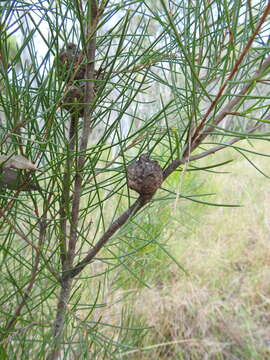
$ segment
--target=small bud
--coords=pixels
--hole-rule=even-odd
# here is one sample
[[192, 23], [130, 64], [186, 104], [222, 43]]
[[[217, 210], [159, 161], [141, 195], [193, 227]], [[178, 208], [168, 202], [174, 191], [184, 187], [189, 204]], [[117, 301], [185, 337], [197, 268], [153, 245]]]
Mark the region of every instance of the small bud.
[[127, 170], [128, 187], [134, 190], [143, 196], [149, 195], [153, 195], [156, 191], [161, 185], [163, 181], [163, 174], [162, 169], [157, 161], [151, 160], [147, 154], [142, 154], [138, 160], [128, 165]]

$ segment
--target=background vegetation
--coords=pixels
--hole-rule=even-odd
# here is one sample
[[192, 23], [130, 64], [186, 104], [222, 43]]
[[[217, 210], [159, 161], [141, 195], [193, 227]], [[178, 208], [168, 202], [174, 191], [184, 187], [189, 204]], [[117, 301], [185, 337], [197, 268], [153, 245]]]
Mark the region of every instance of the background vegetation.
[[[0, 64], [0, 139], [1, 149], [0, 180], [0, 206], [1, 326], [0, 359], [169, 359], [261, 359], [269, 356], [269, 272], [268, 217], [269, 67], [269, 2], [185, 1], [39, 1], [14, 1], [1, 5]], [[127, 167], [145, 153], [158, 162], [163, 169], [163, 184], [155, 194], [136, 193], [127, 186]], [[61, 63], [62, 54], [71, 43], [76, 45], [69, 65]], [[19, 176], [12, 185], [5, 177], [9, 170]], [[70, 97], [70, 89], [82, 91], [82, 96]], [[84, 73], [79, 80], [76, 75], [82, 68]]]

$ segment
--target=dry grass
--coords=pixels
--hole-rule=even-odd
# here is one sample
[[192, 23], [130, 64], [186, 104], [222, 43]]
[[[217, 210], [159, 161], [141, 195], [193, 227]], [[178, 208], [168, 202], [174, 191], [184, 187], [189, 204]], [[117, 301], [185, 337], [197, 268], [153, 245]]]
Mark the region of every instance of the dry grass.
[[[133, 304], [136, 316], [142, 319], [148, 325], [154, 326], [145, 338], [140, 350], [128, 352], [124, 358], [135, 359], [230, 359], [270, 359], [270, 217], [270, 186], [269, 179], [265, 178], [236, 153], [229, 149], [214, 158], [214, 163], [231, 157], [236, 160], [225, 168], [232, 173], [219, 175], [210, 172], [200, 176], [219, 192], [213, 200], [218, 203], [240, 203], [244, 207], [236, 208], [204, 207], [204, 214], [200, 218], [200, 223], [193, 227], [188, 236], [182, 237], [181, 224], [170, 241], [173, 254], [190, 274], [185, 277], [174, 264], [169, 270], [171, 275], [164, 281], [158, 282], [149, 289], [142, 289]], [[270, 175], [269, 158], [250, 156], [260, 168]], [[261, 147], [267, 154], [267, 143], [256, 147], [257, 152]], [[210, 163], [210, 158], [205, 162]]]

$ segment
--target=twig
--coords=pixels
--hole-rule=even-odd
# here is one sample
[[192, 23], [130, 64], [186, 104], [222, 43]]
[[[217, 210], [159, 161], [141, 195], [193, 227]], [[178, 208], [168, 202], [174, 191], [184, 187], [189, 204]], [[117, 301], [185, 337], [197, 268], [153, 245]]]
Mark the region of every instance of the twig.
[[86, 159], [85, 152], [87, 148], [89, 138], [91, 130], [91, 121], [92, 103], [95, 96], [94, 87], [95, 74], [94, 70], [96, 46], [96, 38], [95, 31], [97, 26], [98, 16], [98, 11], [96, 1], [91, 1], [91, 25], [88, 31], [88, 38], [90, 38], [87, 50], [87, 55], [88, 63], [87, 63], [85, 76], [89, 81], [86, 82], [84, 103], [86, 104], [84, 108], [84, 117], [80, 150], [80, 155], [78, 159], [77, 170], [75, 177], [74, 192], [72, 205], [71, 218], [70, 240], [69, 241], [67, 258], [71, 267], [74, 258], [77, 235], [77, 229], [79, 214], [80, 197], [81, 197], [82, 178], [81, 173]]
[[[22, 296], [22, 300], [16, 309], [5, 329], [5, 331], [9, 332], [15, 325], [17, 321], [23, 307], [26, 303], [27, 300], [34, 285], [38, 272], [39, 265], [40, 261], [40, 253], [38, 252], [37, 251], [35, 259], [34, 264], [31, 271], [31, 277], [27, 287]], [[38, 248], [41, 248], [45, 237], [46, 229], [46, 219], [44, 218], [40, 220], [40, 225], [39, 223], [40, 228], [38, 246]]]
[[49, 325], [49, 323], [41, 322], [33, 322], [23, 327], [19, 329], [18, 329], [10, 335], [4, 339], [0, 341], [0, 345], [5, 344], [3, 343], [11, 342], [15, 337], [17, 335], [25, 332], [30, 328], [34, 326]]
[[[187, 161], [190, 162], [200, 159], [215, 153], [218, 151], [230, 146], [239, 141], [244, 139], [246, 137], [244, 136], [239, 136], [241, 137], [234, 138], [224, 144], [213, 147], [210, 149], [203, 152], [202, 153], [191, 156], [188, 158], [177, 159], [172, 162], [163, 172], [163, 178], [164, 180], [174, 171], [181, 165], [185, 164]], [[259, 129], [262, 125], [263, 124], [259, 124], [248, 131], [247, 133], [252, 133]]]
[[120, 216], [110, 225], [108, 229], [103, 235], [93, 248], [89, 251], [85, 258], [76, 265], [74, 268], [63, 275], [64, 279], [73, 278], [82, 271], [85, 266], [91, 262], [96, 255], [104, 246], [112, 236], [119, 228], [125, 224], [128, 219], [136, 214], [151, 198], [146, 199], [140, 196], [134, 203], [132, 206], [131, 206]]
[[71, 117], [69, 132], [68, 141], [69, 141], [68, 145], [66, 163], [62, 182], [63, 186], [59, 212], [60, 214], [60, 221], [61, 233], [59, 237], [59, 240], [61, 252], [61, 259], [64, 271], [66, 266], [67, 252], [67, 221], [68, 211], [70, 204], [70, 199], [71, 173], [73, 161], [73, 153], [75, 145], [76, 138], [78, 130], [78, 118], [77, 114], [72, 114]]
[[254, 82], [257, 82], [260, 77], [264, 75], [264, 72], [266, 68], [270, 65], [270, 56], [268, 56], [261, 66], [252, 78], [241, 91], [237, 94], [235, 96], [224, 108], [216, 117], [212, 124], [212, 125], [207, 128], [196, 138], [193, 137], [192, 150], [194, 150], [197, 146], [199, 144], [214, 130], [215, 126], [219, 124], [227, 115], [231, 113], [234, 107], [243, 99], [243, 95], [245, 95], [254, 84]]
[[[268, 0], [268, 4], [265, 9], [258, 23], [256, 28], [251, 36], [241, 54], [235, 63], [234, 67], [227, 79], [221, 87], [218, 93], [215, 98], [212, 102], [203, 118], [200, 123], [196, 128], [192, 137], [192, 145], [196, 147], [196, 144], [201, 142], [201, 138], [198, 139], [199, 134], [205, 125], [207, 121], [209, 115], [212, 111], [216, 105], [218, 101], [222, 95], [225, 89], [228, 85], [230, 80], [232, 80], [244, 58], [249, 50], [254, 40], [263, 24], [267, 17], [270, 11], [270, 3]], [[252, 83], [252, 81], [242, 90], [244, 95], [247, 92]], [[241, 100], [236, 98], [235, 98], [235, 103], [230, 109], [226, 109], [226, 112], [230, 111], [234, 105]], [[189, 149], [187, 148], [184, 154], [184, 157], [187, 156]]]
[[[151, 198], [145, 199], [140, 196], [130, 208], [129, 208], [110, 225], [108, 229], [103, 235], [92, 249], [88, 253], [85, 258], [75, 265], [72, 270], [68, 271], [63, 277], [65, 279], [73, 278], [81, 272], [85, 267], [87, 265], [91, 263], [96, 255], [116, 232], [118, 229], [126, 223], [128, 219], [135, 215], [143, 206], [151, 200]], [[188, 162], [194, 161], [202, 158], [214, 153], [239, 141], [243, 139], [243, 136], [238, 138], [234, 138], [229, 141], [225, 144], [214, 147], [204, 152], [190, 157], [185, 159], [180, 160], [176, 159], [164, 170], [163, 175], [164, 180], [178, 167]], [[261, 125], [261, 123], [247, 132], [251, 133], [257, 130]]]
[[[39, 247], [34, 244], [28, 239], [26, 235], [13, 224], [4, 213], [0, 210], [0, 217], [3, 217], [6, 222], [7, 223], [12, 227], [13, 231], [27, 243], [31, 248], [35, 250], [36, 254], [40, 256], [41, 255]], [[49, 264], [47, 262], [46, 266], [51, 273], [57, 280], [58, 281], [60, 281], [60, 277], [59, 276]]]

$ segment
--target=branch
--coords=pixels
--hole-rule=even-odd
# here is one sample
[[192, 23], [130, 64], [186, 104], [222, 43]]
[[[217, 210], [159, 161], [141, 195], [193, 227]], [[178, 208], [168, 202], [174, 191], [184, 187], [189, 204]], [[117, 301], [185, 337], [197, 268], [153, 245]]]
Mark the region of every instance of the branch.
[[63, 175], [63, 182], [62, 180], [63, 187], [62, 192], [59, 209], [60, 218], [60, 222], [61, 232], [59, 236], [59, 239], [61, 254], [60, 253], [63, 268], [65, 269], [66, 265], [67, 253], [67, 220], [70, 201], [69, 200], [70, 196], [71, 178], [71, 174], [73, 159], [73, 153], [75, 146], [76, 137], [78, 130], [78, 118], [77, 114], [72, 114], [71, 117], [69, 132], [68, 141], [69, 141], [68, 145], [66, 162], [65, 169]]
[[191, 151], [193, 151], [215, 128], [215, 126], [219, 124], [227, 115], [231, 113], [234, 107], [243, 99], [243, 95], [245, 95], [254, 84], [254, 82], [257, 82], [261, 76], [264, 76], [264, 73], [267, 68], [270, 64], [270, 56], [268, 56], [261, 66], [260, 69], [257, 70], [255, 74], [252, 78], [242, 90], [237, 94], [235, 96], [224, 108], [216, 117], [212, 125], [207, 128], [203, 133], [196, 138], [192, 137], [194, 138], [192, 145], [191, 143]]
[[[26, 303], [27, 300], [34, 285], [38, 272], [40, 261], [40, 253], [38, 252], [37, 251], [35, 259], [34, 264], [31, 271], [31, 276], [30, 280], [26, 289], [23, 293], [22, 296], [22, 300], [18, 305], [14, 313], [8, 323], [5, 329], [5, 331], [10, 332], [10, 331], [15, 325], [21, 313], [22, 308], [23, 308]], [[40, 232], [39, 230], [39, 234], [38, 249], [42, 248], [45, 237], [46, 231], [46, 218], [42, 218], [39, 222]]]
[[[36, 252], [37, 256], [41, 256], [41, 252], [39, 246], [37, 246], [27, 238], [27, 236], [11, 222], [1, 209], [0, 212], [0, 217], [3, 217], [7, 224], [9, 224], [15, 233], [22, 239]], [[46, 266], [47, 268], [50, 272], [56, 279], [58, 281], [60, 281], [60, 277], [59, 276], [51, 266], [50, 264], [46, 263]]]
[[81, 193], [82, 183], [83, 179], [81, 175], [86, 158], [85, 151], [86, 151], [91, 130], [91, 121], [92, 105], [95, 95], [94, 89], [95, 81], [95, 73], [94, 71], [96, 47], [96, 31], [99, 14], [96, 1], [94, 0], [91, 3], [91, 18], [87, 36], [88, 41], [87, 54], [87, 58], [88, 62], [86, 66], [85, 79], [86, 77], [85, 96], [84, 103], [85, 103], [83, 123], [82, 135], [80, 147], [80, 155], [78, 159], [77, 172], [75, 176], [74, 192], [72, 204], [70, 237], [67, 257], [68, 267], [71, 267], [75, 255], [75, 251], [77, 236], [77, 230], [79, 214], [79, 209]]
[[110, 225], [108, 229], [103, 235], [93, 248], [89, 251], [85, 258], [81, 261], [71, 270], [62, 276], [64, 279], [73, 278], [81, 272], [85, 266], [89, 264], [93, 259], [96, 255], [118, 229], [125, 224], [128, 219], [136, 214], [146, 203], [150, 201], [150, 198], [145, 198], [141, 196], [135, 201], [135, 203], [131, 206], [120, 216]]
[[34, 326], [40, 326], [44, 325], [48, 326], [49, 324], [50, 323], [42, 322], [33, 322], [23, 327], [18, 329], [9, 336], [0, 341], [0, 345], [10, 342], [15, 341], [14, 338], [18, 335], [22, 333], [24, 333], [29, 329]]
[[[202, 142], [201, 138], [197, 139], [200, 133], [207, 121], [209, 115], [212, 111], [225, 90], [229, 83], [237, 72], [240, 65], [246, 55], [252, 44], [259, 31], [267, 17], [270, 11], [270, 1], [268, 1], [268, 4], [265, 9], [260, 20], [259, 21], [256, 28], [251, 36], [248, 41], [244, 49], [236, 62], [232, 71], [225, 82], [221, 87], [218, 93], [208, 109], [202, 120], [195, 130], [192, 136], [191, 141], [191, 148], [187, 145], [184, 155], [184, 157], [189, 155], [190, 152], [197, 146], [196, 144]], [[239, 93], [242, 95], [246, 93], [252, 84], [253, 80]], [[231, 103], [236, 102], [231, 106], [228, 107], [230, 108], [225, 111], [228, 112], [241, 100], [236, 98]], [[220, 121], [224, 118], [222, 116], [222, 119], [218, 121]], [[257, 72], [257, 77], [259, 74]]]
[[[182, 159], [177, 159], [172, 162], [163, 172], [163, 176], [164, 180], [174, 171], [181, 165], [183, 165], [188, 162], [194, 161], [205, 157], [215, 153], [218, 151], [230, 146], [239, 141], [244, 139], [246, 137], [244, 136], [239, 136], [241, 137], [234, 138], [224, 144], [216, 146], [199, 154], [194, 155], [187, 158], [182, 157]], [[252, 133], [259, 129], [262, 125], [263, 124], [259, 124], [248, 131], [247, 133], [251, 134]], [[270, 116], [269, 114], [269, 118], [270, 120]]]

